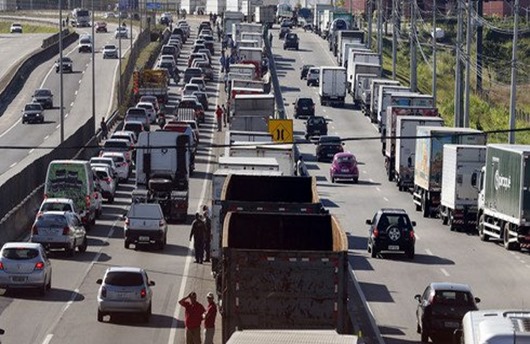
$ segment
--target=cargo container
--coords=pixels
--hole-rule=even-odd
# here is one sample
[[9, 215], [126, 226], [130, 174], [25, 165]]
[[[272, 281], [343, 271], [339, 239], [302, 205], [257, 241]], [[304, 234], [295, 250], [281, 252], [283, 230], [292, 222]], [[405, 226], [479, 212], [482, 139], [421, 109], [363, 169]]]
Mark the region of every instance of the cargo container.
[[257, 6], [255, 9], [255, 19], [254, 17], [255, 22], [260, 23], [267, 26], [267, 27], [271, 28], [272, 26], [275, 21], [275, 6], [269, 6]]
[[358, 62], [354, 62], [350, 67], [351, 75], [348, 74], [348, 78], [350, 87], [349, 92], [351, 96], [352, 96], [354, 100], [354, 104], [357, 104], [358, 100], [360, 100], [360, 95], [357, 100], [358, 86], [357, 74], [373, 74], [380, 77], [382, 73], [382, 68], [380, 64], [368, 63]]
[[342, 63], [340, 65], [346, 68], [348, 67], [349, 62], [351, 54], [351, 52], [356, 51], [370, 53], [374, 54], [367, 48], [365, 44], [357, 43], [349, 43], [347, 42], [342, 45], [342, 51], [343, 53], [341, 59]]
[[[392, 92], [388, 95], [384, 95], [381, 103], [378, 103], [379, 108], [380, 112], [378, 119], [380, 131], [382, 133], [382, 137], [386, 137], [386, 127], [387, 121], [386, 116], [388, 107], [399, 106], [405, 107], [406, 106], [410, 107], [427, 108], [435, 108], [434, 100], [433, 96], [424, 94], [410, 92], [406, 91], [407, 92]], [[383, 152], [385, 148], [385, 141], [382, 139]]]
[[[391, 104], [390, 100], [390, 96], [395, 93], [403, 96], [406, 94], [412, 94], [413, 92], [407, 87], [402, 86], [386, 85], [381, 85], [378, 89], [377, 97], [378, 99], [374, 102], [374, 106], [377, 105], [376, 109], [374, 116], [376, 117], [371, 118], [372, 122], [378, 124], [378, 131], [382, 133], [382, 128], [386, 125], [386, 108]], [[385, 121], [383, 124], [382, 121]]]
[[353, 335], [341, 335], [332, 330], [275, 330], [247, 330], [234, 332], [226, 344], [288, 344], [319, 344], [323, 343], [330, 344], [358, 344], [358, 337]]
[[206, 13], [211, 13], [215, 14], [220, 15], [225, 11], [227, 0], [207, 0], [206, 3]]
[[349, 43], [357, 43], [364, 44], [364, 31], [360, 30], [341, 30], [336, 32], [335, 37], [332, 48], [334, 56], [336, 56], [339, 65], [342, 65], [343, 48], [344, 44]]
[[319, 86], [319, 91], [320, 105], [336, 105], [340, 107], [344, 107], [347, 90], [346, 87], [346, 69], [342, 67], [326, 66], [320, 67]]
[[479, 236], [482, 241], [486, 241], [492, 238], [502, 240], [505, 248], [511, 250], [530, 247], [530, 145], [491, 144], [486, 147], [486, 162], [477, 181], [480, 190], [478, 204], [479, 211], [478, 228]]
[[433, 127], [423, 127], [419, 126], [417, 130], [414, 177], [414, 182], [413, 201], [416, 205], [416, 211], [422, 211], [424, 217], [434, 216], [439, 214], [440, 198], [442, 183], [443, 149], [444, 144], [486, 145], [486, 137], [483, 132], [475, 129], [465, 128]]

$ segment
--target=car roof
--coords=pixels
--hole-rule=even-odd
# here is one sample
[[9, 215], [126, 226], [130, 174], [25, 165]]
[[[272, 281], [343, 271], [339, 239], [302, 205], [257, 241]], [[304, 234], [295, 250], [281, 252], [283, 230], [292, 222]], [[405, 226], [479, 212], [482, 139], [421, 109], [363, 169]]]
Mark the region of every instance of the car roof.
[[103, 153], [102, 157], [109, 156], [114, 156], [125, 157], [125, 153], [123, 152], [103, 152]]
[[469, 285], [465, 284], [448, 282], [434, 282], [430, 284], [430, 287], [435, 290], [448, 290], [466, 292], [471, 292], [471, 289]]
[[124, 127], [127, 124], [131, 124], [142, 125], [143, 127], [143, 122], [135, 120], [128, 120], [130, 121], [125, 121], [124, 123]]
[[125, 139], [115, 138], [110, 138], [105, 141], [105, 144], [109, 142], [121, 142], [129, 144], [129, 141]]
[[350, 152], [338, 152], [340, 153], [336, 153], [335, 156], [340, 157], [344, 157], [348, 156], [349, 158], [349, 156], [354, 157], [354, 155]]
[[407, 214], [407, 213], [404, 209], [396, 208], [383, 208], [379, 210], [381, 211], [379, 212], [383, 213], [387, 213], [402, 214]]
[[100, 166], [94, 165], [92, 166], [93, 170], [98, 171], [103, 171], [107, 173], [109, 172], [109, 167], [108, 165], [104, 165], [98, 164]]
[[107, 267], [106, 273], [113, 272], [133, 272], [140, 273], [144, 270], [142, 268], [136, 267], [109, 267], [108, 269]]
[[48, 211], [44, 213], [43, 213], [38, 217], [40, 217], [48, 215], [65, 215], [71, 212], [63, 211]]
[[26, 248], [31, 248], [38, 249], [41, 245], [40, 243], [22, 242], [7, 242], [9, 243], [5, 243], [2, 247], [2, 249], [9, 248], [17, 248], [21, 247]]
[[68, 198], [48, 198], [43, 200], [43, 203], [53, 203], [51, 202], [60, 203], [73, 203], [73, 200]]

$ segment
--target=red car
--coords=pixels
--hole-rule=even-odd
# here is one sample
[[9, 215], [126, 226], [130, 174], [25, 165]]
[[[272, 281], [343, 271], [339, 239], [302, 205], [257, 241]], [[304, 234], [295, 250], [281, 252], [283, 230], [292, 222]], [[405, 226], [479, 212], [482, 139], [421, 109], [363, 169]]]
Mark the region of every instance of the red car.
[[107, 23], [105, 22], [98, 22], [96, 23], [95, 32], [98, 33], [102, 32], [106, 33], [108, 32], [107, 27]]
[[341, 152], [335, 154], [330, 168], [330, 178], [333, 184], [337, 180], [351, 180], [355, 183], [357, 183], [359, 178], [359, 173], [357, 164], [357, 160], [353, 154], [349, 152]]

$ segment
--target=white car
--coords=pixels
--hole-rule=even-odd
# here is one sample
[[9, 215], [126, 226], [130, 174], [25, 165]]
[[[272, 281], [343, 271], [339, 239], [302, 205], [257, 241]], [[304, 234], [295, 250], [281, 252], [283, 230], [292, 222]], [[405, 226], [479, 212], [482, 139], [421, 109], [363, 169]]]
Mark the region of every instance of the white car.
[[117, 167], [113, 159], [109, 157], [101, 158], [103, 157], [92, 157], [89, 162], [91, 166], [96, 165], [96, 164], [109, 166], [111, 170], [114, 174], [114, 178], [118, 178], [118, 174], [116, 169]]
[[130, 144], [134, 144], [137, 142], [137, 138], [136, 134], [132, 131], [122, 130], [118, 131], [116, 131], [112, 134], [110, 138], [114, 138], [127, 139], [132, 143]]
[[108, 44], [103, 47], [102, 55], [103, 53], [103, 59], [110, 58], [118, 58], [118, 48], [113, 44]]
[[37, 216], [45, 212], [50, 211], [68, 211], [72, 212], [77, 213], [73, 200], [68, 198], [45, 198], [42, 202], [37, 213]]
[[101, 156], [101, 158], [112, 158], [116, 166], [116, 171], [118, 178], [122, 181], [127, 181], [131, 174], [132, 169], [126, 158], [125, 153], [121, 152], [104, 152]]
[[199, 86], [199, 91], [203, 91], [202, 92], [206, 91], [206, 85], [203, 77], [192, 77], [188, 83], [189, 84], [193, 84]]
[[189, 84], [184, 85], [184, 86], [182, 89], [181, 95], [182, 97], [187, 96], [189, 96], [193, 94], [193, 92], [200, 91], [200, 86], [195, 84], [187, 83]]
[[78, 51], [79, 52], [92, 52], [93, 48], [93, 46], [92, 39], [90, 35], [84, 35], [79, 38]]
[[105, 165], [104, 166], [92, 165], [93, 170], [96, 175], [99, 182], [99, 186], [103, 197], [108, 200], [109, 203], [113, 203], [115, 195], [116, 189], [116, 183], [113, 177], [109, 166]]
[[151, 123], [155, 123], [156, 121], [156, 112], [155, 108], [152, 103], [148, 102], [139, 102], [138, 104], [137, 102], [136, 108], [141, 108], [145, 109], [150, 122]]
[[176, 63], [174, 56], [170, 55], [161, 55], [159, 59], [159, 64], [163, 63], [164, 62], [169, 62], [175, 65]]
[[13, 23], [10, 28], [10, 33], [21, 33], [23, 32], [22, 27], [23, 26], [19, 23]]
[[121, 37], [127, 39], [128, 37], [128, 29], [125, 27], [117, 27], [115, 33], [115, 37], [116, 39]]

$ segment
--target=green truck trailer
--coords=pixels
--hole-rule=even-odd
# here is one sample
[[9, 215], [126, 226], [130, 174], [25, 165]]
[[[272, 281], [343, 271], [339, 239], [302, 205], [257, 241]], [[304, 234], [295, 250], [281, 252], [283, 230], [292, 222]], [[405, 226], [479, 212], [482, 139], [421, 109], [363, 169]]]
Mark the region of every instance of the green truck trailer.
[[479, 178], [475, 179], [480, 191], [478, 201], [478, 230], [480, 239], [485, 242], [491, 238], [502, 240], [505, 248], [511, 250], [530, 247], [530, 166], [528, 162], [530, 155], [530, 145], [491, 144], [487, 146], [486, 161]]

